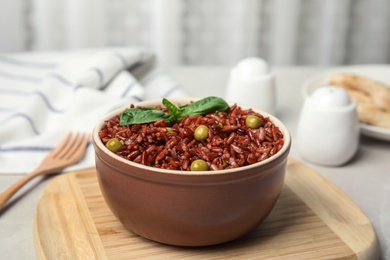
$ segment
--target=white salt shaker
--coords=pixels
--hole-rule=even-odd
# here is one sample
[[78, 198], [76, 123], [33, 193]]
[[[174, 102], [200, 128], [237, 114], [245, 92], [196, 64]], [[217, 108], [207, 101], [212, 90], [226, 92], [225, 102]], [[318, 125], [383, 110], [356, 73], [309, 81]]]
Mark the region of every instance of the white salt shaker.
[[231, 70], [228, 83], [225, 97], [228, 101], [245, 105], [262, 110], [271, 114], [276, 113], [276, 99], [275, 78], [268, 65], [267, 62], [260, 58], [256, 57], [249, 57], [242, 60]]
[[318, 89], [310, 96], [306, 97], [299, 119], [297, 133], [297, 148], [302, 157], [313, 163], [330, 166], [339, 166], [349, 161], [356, 152], [359, 144], [359, 127], [356, 109], [356, 104], [349, 97], [346, 91], [340, 88], [334, 87], [323, 87]]

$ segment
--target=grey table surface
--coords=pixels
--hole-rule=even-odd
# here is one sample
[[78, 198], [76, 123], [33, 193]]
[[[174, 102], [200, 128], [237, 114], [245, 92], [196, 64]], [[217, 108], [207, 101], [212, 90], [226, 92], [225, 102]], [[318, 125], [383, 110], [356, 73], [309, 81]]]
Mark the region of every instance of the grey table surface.
[[[339, 167], [324, 167], [307, 162], [298, 154], [294, 141], [299, 116], [303, 101], [301, 93], [301, 87], [304, 80], [326, 68], [304, 67], [275, 67], [278, 103], [276, 116], [286, 124], [292, 136], [293, 140], [291, 155], [307, 164], [338, 187], [354, 201], [363, 211], [371, 221], [379, 239], [381, 250], [381, 259], [390, 259], [390, 142], [383, 141], [365, 137], [361, 138], [358, 151], [354, 158], [347, 164]], [[0, 259], [36, 259], [33, 236], [33, 225], [35, 208], [42, 190], [50, 179], [35, 180], [22, 189], [4, 210], [0, 210]], [[179, 67], [167, 69], [168, 74], [185, 90], [192, 96], [199, 97], [214, 95], [223, 96], [229, 73], [229, 68], [223, 67], [201, 67]], [[21, 177], [20, 175], [14, 175], [0, 174], [0, 191], [3, 190]]]

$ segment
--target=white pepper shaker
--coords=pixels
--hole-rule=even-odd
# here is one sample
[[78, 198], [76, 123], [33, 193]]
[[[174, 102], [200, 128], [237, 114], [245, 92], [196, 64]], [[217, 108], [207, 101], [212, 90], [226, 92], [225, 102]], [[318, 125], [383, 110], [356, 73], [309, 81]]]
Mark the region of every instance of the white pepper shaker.
[[340, 88], [328, 86], [330, 87], [322, 87], [318, 89], [310, 96], [306, 97], [299, 119], [297, 133], [297, 148], [302, 157], [311, 162], [322, 165], [331, 166], [339, 166], [346, 163], [353, 157], [357, 150], [359, 143], [359, 127], [356, 109], [356, 103], [351, 100], [346, 91]]
[[228, 101], [245, 105], [262, 110], [271, 114], [275, 114], [276, 110], [276, 98], [275, 79], [274, 75], [271, 71], [267, 62], [260, 58], [256, 57], [249, 57], [240, 61], [230, 72], [226, 93], [225, 97]]

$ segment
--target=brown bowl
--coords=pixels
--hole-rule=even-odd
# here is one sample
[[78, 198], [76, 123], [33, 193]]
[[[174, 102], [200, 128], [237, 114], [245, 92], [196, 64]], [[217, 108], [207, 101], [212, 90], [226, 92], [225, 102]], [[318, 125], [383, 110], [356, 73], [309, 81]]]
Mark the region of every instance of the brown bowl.
[[[123, 159], [109, 151], [99, 138], [98, 133], [105, 121], [122, 112], [126, 108], [121, 108], [107, 115], [98, 123], [93, 132], [93, 142], [95, 150], [97, 175], [100, 187], [105, 200], [113, 213], [126, 228], [135, 233], [151, 240], [166, 244], [184, 246], [201, 246], [217, 244], [233, 240], [247, 234], [262, 222], [269, 214], [277, 201], [284, 182], [286, 163], [291, 144], [290, 134], [285, 126], [277, 118], [263, 111], [254, 110], [265, 116], [269, 116], [272, 122], [278, 127], [284, 136], [284, 146], [277, 154], [261, 162], [247, 166], [233, 169], [215, 171], [187, 172], [160, 169], [146, 166]], [[161, 100], [155, 100], [135, 104], [146, 107], [153, 107], [161, 104]], [[173, 99], [172, 103], [185, 104], [194, 99]]]

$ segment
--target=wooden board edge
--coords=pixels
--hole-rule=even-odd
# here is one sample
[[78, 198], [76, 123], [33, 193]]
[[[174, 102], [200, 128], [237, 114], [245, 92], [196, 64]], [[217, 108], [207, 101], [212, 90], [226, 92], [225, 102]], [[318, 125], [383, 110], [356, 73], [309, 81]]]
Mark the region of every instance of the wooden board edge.
[[[380, 255], [380, 250], [379, 241], [373, 228], [370, 221], [360, 208], [345, 194], [333, 184], [306, 165], [290, 157], [288, 163], [285, 184], [312, 210], [347, 244], [356, 255], [356, 259], [365, 260], [379, 259]], [[333, 208], [332, 205], [340, 205], [336, 208]]]
[[[75, 173], [69, 173], [56, 177], [48, 183], [40, 197], [34, 215], [34, 221], [33, 234], [35, 249], [38, 259], [52, 259], [47, 256], [55, 256], [65, 260], [69, 255], [73, 256], [77, 256], [77, 259], [108, 259], [102, 242], [87, 205], [80, 188], [76, 180]], [[45, 242], [42, 238], [48, 236], [43, 236], [42, 233], [48, 234], [59, 240], [57, 243], [63, 243], [62, 246], [57, 246], [45, 247]], [[52, 223], [45, 223], [45, 225], [38, 225], [39, 214], [50, 214], [51, 218], [44, 219], [52, 219]], [[56, 210], [57, 205], [65, 205], [66, 209], [71, 209], [67, 215], [62, 214], [65, 208], [60, 208]], [[64, 242], [63, 236], [74, 236], [74, 237]], [[53, 206], [49, 213], [47, 208], [48, 204]], [[66, 235], [59, 237], [57, 236], [59, 232]], [[63, 248], [72, 252], [63, 252]], [[63, 226], [57, 226], [59, 222]], [[49, 199], [52, 203], [47, 203]], [[68, 246], [64, 247], [66, 242]], [[61, 203], [57, 202], [61, 199]]]

